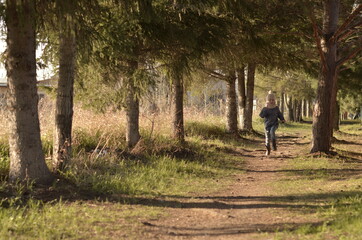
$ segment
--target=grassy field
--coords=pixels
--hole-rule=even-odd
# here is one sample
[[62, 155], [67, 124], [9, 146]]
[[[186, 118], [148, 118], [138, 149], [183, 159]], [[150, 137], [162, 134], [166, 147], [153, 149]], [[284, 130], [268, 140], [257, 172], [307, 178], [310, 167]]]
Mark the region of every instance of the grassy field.
[[[0, 142], [0, 239], [138, 239], [135, 230], [144, 219], [154, 219], [164, 215], [162, 207], [137, 203], [159, 196], [181, 196], [192, 193], [212, 192], [222, 188], [231, 183], [231, 177], [235, 172], [235, 166], [242, 166], [243, 162], [242, 158], [233, 153], [236, 148], [253, 149], [259, 147], [248, 141], [225, 134], [224, 119], [217, 117], [212, 117], [185, 111], [187, 143], [180, 145], [172, 141], [169, 136], [170, 130], [168, 116], [141, 117], [143, 139], [131, 152], [125, 148], [124, 131], [124, 113], [95, 114], [78, 108], [75, 115], [74, 128], [74, 156], [72, 162], [53, 185], [46, 189], [38, 188], [31, 183], [10, 185], [6, 182], [9, 165], [9, 152], [5, 132]], [[319, 206], [317, 212], [312, 213], [321, 216], [322, 224], [302, 226], [294, 231], [277, 233], [276, 238], [285, 239], [345, 239], [358, 239], [362, 234], [362, 217], [361, 170], [362, 146], [360, 124], [355, 121], [341, 126], [341, 132], [336, 134], [337, 139], [345, 139], [334, 144], [337, 156], [298, 156], [290, 161], [286, 169], [294, 176], [294, 181], [279, 181], [272, 186], [284, 196], [295, 196], [296, 204], [313, 202]], [[52, 121], [42, 116], [42, 134], [44, 149], [49, 162], [51, 151]], [[280, 126], [278, 132], [285, 132], [310, 137], [311, 124], [288, 123]], [[258, 120], [254, 123], [255, 130], [262, 131], [262, 122]], [[357, 143], [356, 147], [351, 151], [351, 144]], [[251, 139], [259, 136], [242, 136]], [[305, 212], [311, 212], [306, 207]]]

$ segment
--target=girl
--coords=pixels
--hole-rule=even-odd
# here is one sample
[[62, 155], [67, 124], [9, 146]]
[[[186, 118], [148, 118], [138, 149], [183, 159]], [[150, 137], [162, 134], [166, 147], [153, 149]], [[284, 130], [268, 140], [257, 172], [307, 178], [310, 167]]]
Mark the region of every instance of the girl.
[[262, 118], [264, 118], [265, 132], [265, 143], [267, 151], [266, 150], [266, 155], [270, 155], [270, 142], [272, 142], [272, 146], [274, 151], [277, 150], [275, 132], [278, 127], [278, 118], [280, 119], [283, 124], [285, 120], [279, 108], [276, 104], [276, 101], [275, 96], [270, 90], [269, 92], [266, 99], [266, 107], [264, 107], [261, 111], [259, 115]]

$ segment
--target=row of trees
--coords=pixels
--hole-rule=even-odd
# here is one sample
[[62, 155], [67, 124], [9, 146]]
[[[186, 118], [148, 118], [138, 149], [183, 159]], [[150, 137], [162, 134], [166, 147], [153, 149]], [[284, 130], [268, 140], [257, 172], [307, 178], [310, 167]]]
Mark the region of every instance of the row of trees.
[[[76, 93], [88, 101], [94, 95], [106, 104], [111, 102], [126, 110], [127, 118], [126, 139], [130, 148], [140, 140], [139, 125], [139, 109], [141, 96], [153, 85], [156, 74], [162, 74], [170, 81], [173, 119], [173, 137], [182, 143], [185, 139], [183, 116], [183, 102], [185, 77], [196, 71], [226, 81], [228, 86], [227, 107], [227, 130], [235, 134], [239, 128], [252, 132], [253, 100], [256, 70], [261, 67], [269, 71], [278, 67], [279, 71], [294, 70], [303, 70], [312, 76], [320, 75], [313, 120], [313, 137], [312, 152], [320, 151], [328, 152], [331, 146], [332, 126], [337, 94], [337, 79], [340, 68], [348, 60], [354, 58], [360, 59], [361, 41], [362, 5], [355, 1], [346, 1], [342, 4], [337, 0], [286, 2], [282, 1], [239, 1], [223, 0], [219, 1], [205, 0], [196, 2], [181, 0], [168, 1], [158, 0], [119, 1], [103, 0], [94, 1], [78, 0], [7, 0], [3, 5], [7, 34], [6, 66], [9, 86], [8, 101], [10, 132], [10, 181], [31, 179], [46, 183], [51, 180], [52, 175], [45, 163], [41, 147], [39, 123], [37, 108], [35, 48], [38, 40], [46, 42], [47, 46], [43, 61], [58, 66], [59, 77], [56, 102], [53, 163], [54, 171], [63, 170], [71, 157], [74, 84], [77, 78]], [[236, 78], [239, 98], [236, 93]], [[321, 71], [316, 67], [319, 61]], [[344, 21], [339, 18], [340, 11]], [[356, 70], [349, 67], [353, 74]], [[241, 121], [239, 125], [237, 112]]]

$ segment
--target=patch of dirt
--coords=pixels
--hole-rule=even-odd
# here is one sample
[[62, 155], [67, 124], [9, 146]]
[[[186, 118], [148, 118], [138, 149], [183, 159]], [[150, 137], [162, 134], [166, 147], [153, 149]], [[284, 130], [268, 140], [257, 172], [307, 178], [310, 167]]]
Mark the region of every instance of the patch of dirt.
[[[280, 195], [272, 190], [271, 185], [279, 179], [286, 178], [285, 170], [282, 170], [286, 163], [287, 159], [299, 155], [302, 148], [306, 146], [308, 140], [294, 136], [286, 136], [279, 139], [278, 151], [272, 151], [271, 156], [265, 156], [265, 151], [260, 149], [252, 152], [240, 149], [240, 158], [245, 159], [245, 165], [241, 168], [244, 172], [234, 176], [235, 180], [233, 184], [221, 191], [206, 195], [162, 198], [158, 200], [163, 202], [167, 213], [164, 217], [156, 220], [144, 220], [139, 230], [142, 234], [144, 239], [269, 239], [277, 231], [292, 230], [303, 224], [319, 224], [318, 219], [308, 216], [307, 218], [301, 215], [291, 216], [290, 209], [300, 209], [313, 206], [306, 206], [296, 202], [295, 198]], [[261, 140], [259, 145], [264, 146]]]

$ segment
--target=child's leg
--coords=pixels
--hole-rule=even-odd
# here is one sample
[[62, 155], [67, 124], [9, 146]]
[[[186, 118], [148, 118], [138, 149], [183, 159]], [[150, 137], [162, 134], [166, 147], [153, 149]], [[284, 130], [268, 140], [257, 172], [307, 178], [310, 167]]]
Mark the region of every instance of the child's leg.
[[266, 146], [270, 145], [271, 139], [271, 130], [269, 130], [265, 129], [265, 144]]
[[271, 140], [270, 130], [266, 129], [265, 130], [265, 144], [267, 151], [266, 150], [266, 155], [269, 155], [270, 153], [270, 138]]
[[277, 150], [276, 141], [276, 133], [275, 135], [276, 129], [279, 127], [277, 125], [273, 126], [270, 130], [270, 137], [272, 144], [272, 146], [274, 151]]

